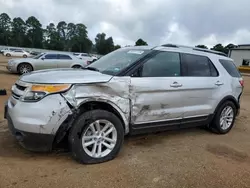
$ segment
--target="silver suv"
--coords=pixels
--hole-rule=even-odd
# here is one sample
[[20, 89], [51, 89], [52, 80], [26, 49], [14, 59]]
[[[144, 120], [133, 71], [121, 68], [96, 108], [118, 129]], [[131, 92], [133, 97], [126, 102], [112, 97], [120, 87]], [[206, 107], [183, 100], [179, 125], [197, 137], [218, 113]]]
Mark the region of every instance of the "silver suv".
[[73, 157], [80, 163], [99, 163], [113, 159], [119, 152], [124, 142], [124, 135], [161, 131], [179, 128], [202, 126], [206, 125], [213, 131], [219, 134], [224, 134], [230, 131], [234, 124], [235, 119], [240, 109], [240, 99], [243, 89], [243, 79], [234, 64], [233, 60], [218, 52], [197, 48], [169, 44], [156, 47], [128, 47], [117, 50], [101, 58], [92, 64], [82, 69], [54, 69], [29, 73], [22, 75], [12, 88], [12, 94], [5, 107], [5, 116], [8, 121], [9, 128], [21, 145], [30, 150], [39, 151], [48, 151], [53, 149], [67, 137]]

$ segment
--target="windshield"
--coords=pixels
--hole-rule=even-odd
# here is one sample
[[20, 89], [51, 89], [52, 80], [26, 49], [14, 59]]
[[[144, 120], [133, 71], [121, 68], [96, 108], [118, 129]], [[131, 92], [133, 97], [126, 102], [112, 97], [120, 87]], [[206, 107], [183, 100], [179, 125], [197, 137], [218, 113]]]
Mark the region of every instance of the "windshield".
[[41, 53], [36, 56], [32, 58], [34, 59], [39, 59], [42, 55], [43, 57], [44, 53]]
[[123, 70], [132, 64], [136, 61], [148, 54], [151, 50], [140, 49], [122, 48], [117, 50], [116, 50], [104, 56], [97, 60], [93, 63], [88, 66], [88, 67], [92, 67], [98, 69], [101, 73], [106, 74], [112, 75], [116, 75]]

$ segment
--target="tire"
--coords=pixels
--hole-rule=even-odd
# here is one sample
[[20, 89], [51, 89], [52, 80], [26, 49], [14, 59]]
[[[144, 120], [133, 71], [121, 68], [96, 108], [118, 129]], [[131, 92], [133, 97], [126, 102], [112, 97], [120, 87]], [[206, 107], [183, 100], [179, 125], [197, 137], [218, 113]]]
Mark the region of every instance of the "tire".
[[71, 68], [80, 69], [82, 67], [79, 65], [75, 65]]
[[22, 64], [18, 65], [18, 69], [17, 67], [18, 73], [22, 75], [23, 74], [28, 73], [33, 71], [33, 67], [28, 63], [20, 63]]
[[9, 57], [12, 55], [8, 53], [7, 52], [6, 56]]
[[27, 58], [27, 55], [23, 55], [23, 58]]
[[[73, 158], [80, 163], [85, 164], [95, 164], [105, 162], [114, 159], [118, 154], [122, 147], [124, 139], [124, 129], [122, 124], [120, 120], [117, 116], [110, 112], [103, 110], [93, 110], [84, 113], [77, 119], [72, 128], [69, 134], [69, 146], [71, 150]], [[87, 134], [94, 131], [92, 131], [93, 126], [96, 130], [98, 124], [100, 125], [104, 122], [106, 123], [110, 123], [113, 125], [107, 124], [103, 124], [103, 127], [101, 127], [101, 131], [106, 125], [111, 125], [103, 132], [108, 133], [106, 132], [110, 131], [111, 126], [113, 131], [106, 136], [113, 135], [113, 139], [116, 138], [115, 142], [111, 142], [104, 140], [100, 140], [103, 138], [91, 138], [89, 142], [84, 143], [87, 136], [91, 136], [94, 134]], [[90, 153], [94, 151], [94, 146], [96, 146], [95, 151], [96, 155], [98, 155], [99, 147], [101, 147], [101, 152], [104, 148], [102, 155], [104, 156], [91, 156]], [[109, 146], [112, 146], [112, 149], [110, 151], [106, 146], [108, 142], [109, 142]], [[82, 146], [91, 142], [95, 142], [88, 146]], [[97, 121], [101, 122], [96, 125], [91, 124]], [[112, 140], [112, 137], [107, 139]], [[106, 145], [103, 145], [105, 141]], [[92, 128], [91, 129], [91, 125], [93, 125]]]
[[[210, 126], [210, 130], [218, 134], [225, 134], [229, 132], [232, 128], [234, 125], [236, 114], [237, 112], [236, 107], [234, 103], [230, 101], [227, 101], [221, 105], [218, 109]], [[225, 110], [229, 109], [233, 112], [231, 113], [227, 116], [228, 118], [225, 118], [224, 116], [224, 123], [226, 119], [226, 122], [227, 124], [221, 125], [221, 119], [225, 111], [226, 112], [230, 112]], [[232, 118], [229, 118], [230, 116]]]

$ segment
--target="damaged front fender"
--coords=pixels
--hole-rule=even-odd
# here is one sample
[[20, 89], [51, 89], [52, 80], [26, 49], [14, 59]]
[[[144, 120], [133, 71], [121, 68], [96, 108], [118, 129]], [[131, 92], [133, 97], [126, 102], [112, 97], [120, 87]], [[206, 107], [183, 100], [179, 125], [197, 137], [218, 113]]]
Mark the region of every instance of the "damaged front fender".
[[129, 89], [130, 79], [129, 77], [115, 77], [117, 78], [113, 78], [110, 82], [105, 83], [85, 84], [77, 84], [72, 87], [68, 92], [63, 95], [68, 102], [74, 107], [72, 108], [78, 109], [83, 105], [86, 103], [93, 102], [100, 102], [105, 103], [111, 106], [117, 112], [118, 112], [123, 122], [125, 129], [125, 131], [126, 135], [129, 131], [130, 109]]

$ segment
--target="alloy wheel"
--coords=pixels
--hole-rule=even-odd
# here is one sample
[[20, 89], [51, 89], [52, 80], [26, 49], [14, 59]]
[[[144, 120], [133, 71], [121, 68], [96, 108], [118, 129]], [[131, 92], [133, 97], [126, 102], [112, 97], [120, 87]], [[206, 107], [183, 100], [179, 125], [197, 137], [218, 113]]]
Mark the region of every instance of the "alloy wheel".
[[232, 107], [230, 106], [226, 106], [222, 111], [220, 117], [220, 125], [221, 129], [226, 130], [231, 127], [233, 122], [234, 116], [234, 111]]
[[117, 140], [117, 131], [115, 127], [110, 121], [106, 120], [96, 120], [96, 121], [90, 124], [89, 125], [86, 130], [83, 134], [82, 139], [82, 146], [84, 150], [90, 157], [97, 158], [101, 158], [107, 156], [114, 148], [116, 144]]

